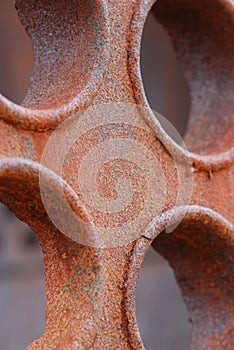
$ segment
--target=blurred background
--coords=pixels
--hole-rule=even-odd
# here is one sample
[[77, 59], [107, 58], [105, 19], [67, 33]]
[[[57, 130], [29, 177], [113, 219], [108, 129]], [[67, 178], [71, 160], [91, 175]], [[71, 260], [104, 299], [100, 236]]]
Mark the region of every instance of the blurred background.
[[[20, 221], [4, 206], [0, 203], [0, 350], [23, 350], [33, 340], [43, 334], [45, 323], [45, 308], [46, 304], [43, 265], [43, 259], [40, 246], [34, 233], [28, 226]], [[148, 253], [141, 270], [137, 293], [137, 318], [144, 343], [147, 350], [189, 350], [189, 337], [191, 330], [188, 320], [187, 311], [181, 296], [181, 292], [175, 280], [173, 272], [166, 261], [151, 248]], [[141, 62], [142, 77], [147, 97], [151, 107], [169, 120], [177, 129], [183, 137], [189, 113], [189, 90], [181, 68], [176, 59], [175, 54], [165, 31], [156, 21], [154, 15], [150, 13], [146, 23], [142, 39]], [[30, 74], [33, 68], [33, 52], [31, 42], [18, 19], [12, 0], [0, 0], [0, 92], [9, 99], [17, 103], [21, 103], [29, 86]]]

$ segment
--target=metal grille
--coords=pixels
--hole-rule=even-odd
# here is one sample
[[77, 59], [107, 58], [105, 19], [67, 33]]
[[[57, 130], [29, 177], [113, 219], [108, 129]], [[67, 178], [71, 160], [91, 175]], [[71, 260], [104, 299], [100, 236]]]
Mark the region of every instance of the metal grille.
[[16, 7], [20, 18], [33, 42], [35, 64], [29, 89], [22, 104], [18, 105], [0, 95], [1, 150], [0, 167], [0, 199], [35, 231], [42, 246], [46, 279], [47, 309], [46, 330], [43, 336], [30, 345], [29, 349], [144, 349], [136, 321], [135, 298], [137, 279], [144, 256], [151, 245], [170, 262], [182, 291], [192, 325], [191, 349], [233, 349], [234, 290], [233, 265], [233, 101], [233, 4], [231, 0], [187, 1], [158, 0], [151, 10], [170, 35], [189, 84], [191, 99], [191, 113], [184, 138], [187, 149], [177, 135], [172, 139], [171, 129], [161, 116], [153, 113], [146, 99], [140, 73], [140, 45], [145, 20], [154, 2], [146, 1], [107, 1], [102, 0], [84, 1], [25, 1], [17, 0]]

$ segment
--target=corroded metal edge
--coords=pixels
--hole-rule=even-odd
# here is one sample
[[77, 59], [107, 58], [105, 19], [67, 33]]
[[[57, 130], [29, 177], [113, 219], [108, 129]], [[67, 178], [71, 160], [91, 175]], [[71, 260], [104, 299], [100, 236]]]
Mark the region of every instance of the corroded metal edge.
[[89, 79], [84, 89], [68, 103], [52, 109], [33, 109], [21, 106], [10, 101], [0, 94], [0, 118], [6, 122], [13, 125], [18, 128], [23, 129], [37, 131], [44, 131], [54, 129], [66, 119], [73, 114], [82, 111], [92, 104], [98, 92], [99, 87], [102, 83], [108, 63], [109, 55], [109, 40], [110, 40], [108, 11], [107, 5], [105, 0], [100, 0], [96, 2], [100, 10], [95, 14], [97, 17], [97, 22], [100, 26], [100, 29], [97, 34], [102, 41], [102, 48], [96, 47], [96, 60], [90, 73]]
[[[163, 233], [168, 223], [173, 218], [176, 223], [177, 217], [180, 217], [180, 208], [176, 208], [165, 213], [151, 222], [147, 229], [140, 239], [136, 243], [131, 253], [131, 258], [129, 264], [129, 268], [125, 278], [125, 292], [124, 303], [126, 322], [128, 329], [128, 333], [130, 340], [133, 349], [139, 349], [144, 350], [145, 348], [143, 344], [138, 326], [136, 315], [136, 302], [135, 298], [138, 279], [141, 266], [149, 248], [154, 240], [161, 234], [166, 235], [168, 233]], [[232, 247], [231, 249], [234, 249], [234, 226], [220, 214], [208, 208], [195, 205], [186, 206], [186, 215], [180, 225], [183, 229], [183, 222], [187, 220], [197, 222], [198, 224], [204, 222], [205, 225], [213, 227], [217, 230], [222, 232], [222, 238], [228, 240]], [[196, 324], [193, 324], [193, 332], [196, 333]], [[182, 293], [183, 295], [183, 288]]]
[[[148, 108], [148, 113], [144, 115], [144, 118], [157, 137], [164, 145], [173, 156], [179, 160], [186, 160], [187, 162], [191, 162], [192, 166], [197, 170], [203, 170], [208, 172], [217, 171], [232, 166], [234, 163], [234, 147], [230, 147], [230, 149], [222, 153], [215, 155], [202, 155], [193, 153], [186, 150], [171, 139], [171, 137], [167, 134], [153, 114], [146, 97], [141, 76], [140, 63], [140, 56], [139, 56], [141, 44], [142, 33], [147, 16], [152, 6], [157, 3], [157, 1], [151, 0], [144, 0], [139, 2], [135, 8], [135, 11], [131, 21], [128, 48], [128, 66], [129, 74], [132, 84], [132, 89], [134, 98], [137, 104], [143, 105]], [[221, 0], [222, 4], [227, 7], [229, 12], [233, 13], [234, 9], [232, 0]]]

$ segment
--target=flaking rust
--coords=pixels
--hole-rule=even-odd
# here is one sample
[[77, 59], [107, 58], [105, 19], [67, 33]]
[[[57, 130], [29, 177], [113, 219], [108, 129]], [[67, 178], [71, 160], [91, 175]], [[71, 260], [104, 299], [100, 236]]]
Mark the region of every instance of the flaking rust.
[[[33, 42], [35, 64], [29, 89], [21, 107], [0, 96], [0, 151], [0, 200], [35, 230], [43, 250], [47, 297], [46, 328], [44, 335], [29, 346], [27, 350], [40, 349], [144, 349], [137, 324], [135, 312], [135, 297], [137, 278], [142, 261], [151, 244], [167, 258], [174, 270], [185, 300], [193, 327], [190, 350], [233, 349], [234, 318], [233, 229], [233, 78], [233, 52], [234, 9], [232, 0], [160, 0], [154, 5], [153, 12], [170, 34], [189, 83], [192, 102], [191, 113], [185, 140], [190, 152], [173, 143], [152, 115], [145, 97], [140, 75], [139, 63], [141, 35], [147, 15], [154, 2], [128, 0], [112, 1], [96, 0], [89, 1], [65, 0], [56, 1], [38, 0], [25, 1], [17, 0], [16, 5], [19, 16]], [[97, 229], [109, 225], [111, 230], [134, 219], [133, 210], [137, 213], [144, 210], [145, 176], [140, 174], [131, 143], [127, 143], [127, 162], [117, 157], [111, 162], [102, 164], [96, 178], [100, 196], [114, 205], [118, 194], [117, 182], [125, 177], [132, 180], [135, 200], [117, 215], [109, 215], [109, 206], [103, 209], [106, 215], [100, 215], [101, 206], [93, 213], [87, 204], [77, 182], [77, 167], [85, 156], [101, 141], [109, 142], [116, 138], [116, 153], [123, 139], [129, 137], [154, 155], [163, 170], [166, 187], [163, 193], [159, 176], [158, 185], [163, 194], [163, 207], [144, 229], [139, 225], [139, 235], [120, 243], [110, 239], [103, 244], [96, 235]], [[59, 174], [49, 168], [50, 162], [56, 165], [56, 155], [42, 164], [45, 147], [59, 125], [72, 117], [76, 121], [86, 110], [110, 103], [144, 106], [144, 113], [137, 113], [133, 124], [124, 125], [124, 121], [118, 124], [109, 109], [107, 114], [114, 126], [99, 124], [96, 130], [91, 123], [99, 118], [97, 108], [90, 118], [90, 129], [76, 142], [69, 145], [64, 170]], [[189, 200], [177, 205], [179, 186], [174, 159], [180, 164], [186, 162], [192, 176], [192, 185]], [[59, 218], [61, 227], [69, 227], [68, 208], [62, 204], [59, 188], [80, 221], [76, 231], [69, 234], [59, 231], [52, 218]], [[45, 180], [43, 188], [52, 194], [52, 200], [44, 204], [40, 176]], [[165, 233], [180, 217], [179, 205], [184, 214], [183, 221], [170, 233]], [[89, 184], [90, 176], [85, 163], [82, 169], [84, 178]], [[66, 141], [74, 135], [74, 128], [69, 128], [64, 137]], [[91, 170], [100, 159], [92, 153]], [[59, 142], [56, 149], [63, 150]], [[127, 200], [127, 192], [122, 200]]]

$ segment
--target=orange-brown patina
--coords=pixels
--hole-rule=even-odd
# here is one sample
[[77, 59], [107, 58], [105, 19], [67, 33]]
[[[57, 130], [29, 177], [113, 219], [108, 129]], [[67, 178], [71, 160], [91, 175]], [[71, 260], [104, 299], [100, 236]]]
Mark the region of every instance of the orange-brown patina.
[[[167, 258], [174, 270], [185, 300], [193, 328], [190, 350], [233, 350], [234, 310], [233, 191], [234, 156], [233, 141], [233, 105], [234, 9], [232, 0], [158, 0], [156, 4], [148, 0], [58, 0], [33, 0], [29, 1], [17, 0], [16, 7], [21, 20], [33, 42], [35, 61], [30, 87], [22, 105], [17, 105], [0, 96], [1, 151], [0, 166], [0, 200], [35, 230], [43, 250], [46, 282], [47, 305], [45, 334], [29, 346], [27, 350], [40, 349], [144, 349], [136, 321], [135, 296], [138, 273], [147, 250], [151, 244]], [[58, 183], [62, 187], [71, 206], [80, 216], [85, 215], [75, 201], [76, 185], [72, 186], [72, 177], [77, 171], [75, 159], [79, 149], [74, 148], [62, 178], [58, 178], [40, 163], [45, 144], [55, 128], [69, 117], [95, 104], [101, 104], [110, 102], [135, 103], [149, 109], [149, 117], [144, 121], [151, 129], [156, 142], [160, 142], [160, 157], [167, 183], [167, 201], [161, 214], [149, 223], [149, 227], [135, 240], [116, 247], [95, 247], [80, 244], [64, 235], [53, 225], [44, 208], [40, 194], [39, 177], [40, 172], [47, 176], [49, 189], [54, 192]], [[189, 83], [192, 102], [190, 118], [185, 138], [189, 153], [173, 142], [151, 114], [141, 81], [139, 63], [141, 35], [147, 15], [153, 5], [154, 14], [170, 34]], [[193, 176], [193, 187], [190, 201], [186, 206], [186, 215], [178, 227], [170, 234], [163, 233], [168, 221], [179, 214], [173, 204], [177, 194], [175, 177], [170, 154], [180, 159], [189, 159], [191, 172]], [[104, 169], [104, 179], [108, 177], [108, 171]], [[108, 187], [115, 186], [110, 180]], [[121, 168], [121, 161], [115, 165]]]

